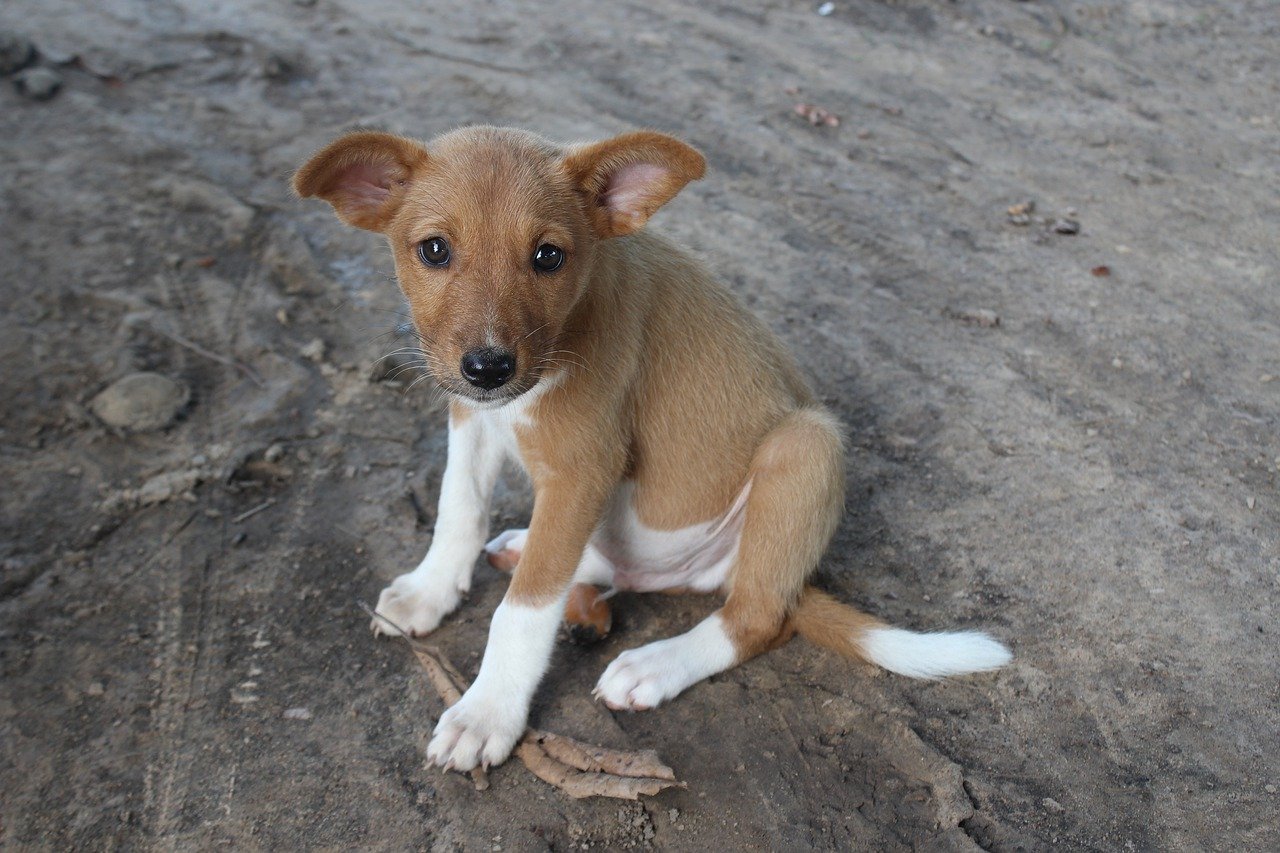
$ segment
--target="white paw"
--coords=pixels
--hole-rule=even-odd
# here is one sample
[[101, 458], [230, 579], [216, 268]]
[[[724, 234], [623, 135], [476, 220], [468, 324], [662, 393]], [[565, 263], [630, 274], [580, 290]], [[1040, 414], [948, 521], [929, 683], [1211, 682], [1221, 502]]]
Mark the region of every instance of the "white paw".
[[678, 660], [673, 660], [672, 640], [664, 640], [622, 653], [605, 669], [592, 694], [614, 710], [648, 710], [677, 695], [687, 684]]
[[510, 754], [526, 727], [527, 709], [513, 708], [508, 696], [477, 695], [473, 688], [442, 715], [427, 749], [427, 761], [448, 769], [467, 771], [479, 765], [487, 767], [502, 763]]
[[714, 613], [689, 632], [624, 652], [609, 665], [599, 680], [593, 694], [613, 710], [648, 710], [678, 695], [690, 686], [709, 676], [727, 669], [736, 663], [737, 651], [725, 630], [722, 618]]
[[412, 636], [423, 636], [433, 631], [444, 617], [455, 609], [460, 602], [463, 591], [454, 584], [437, 580], [411, 572], [397, 578], [381, 592], [375, 612], [385, 617], [387, 621], [374, 617], [370, 625], [375, 635], [400, 636], [401, 632], [387, 622], [392, 623]]
[[488, 554], [495, 554], [507, 550], [522, 552], [528, 536], [528, 529], [509, 529], [496, 536], [483, 547]]
[[503, 532], [486, 544], [484, 548], [489, 564], [500, 571], [511, 574], [517, 566], [528, 536], [528, 529], [511, 529]]

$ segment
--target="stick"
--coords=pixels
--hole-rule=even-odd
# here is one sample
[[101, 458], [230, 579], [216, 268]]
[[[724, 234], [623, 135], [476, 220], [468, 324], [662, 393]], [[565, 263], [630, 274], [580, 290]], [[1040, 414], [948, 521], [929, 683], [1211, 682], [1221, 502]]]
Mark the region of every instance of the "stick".
[[[385, 623], [394, 629], [409, 642], [410, 647], [427, 673], [428, 678], [447, 707], [451, 706], [459, 700], [465, 688], [465, 681], [450, 664], [446, 663], [439, 651], [416, 641], [386, 617], [379, 613], [362, 601], [358, 601], [359, 606], [372, 617]], [[469, 774], [477, 791], [487, 790], [490, 786], [486, 769], [478, 766], [472, 769]]]
[[248, 365], [218, 353], [213, 352], [190, 340], [176, 334], [167, 331], [155, 325], [150, 325], [151, 330], [174, 343], [206, 358], [233, 368], [239, 371], [261, 388], [265, 385], [260, 375]]
[[[678, 782], [672, 769], [663, 764], [654, 751], [619, 751], [583, 743], [571, 738], [528, 727], [513, 752], [536, 777], [576, 798], [599, 796], [635, 800], [644, 795], [654, 795], [669, 787], [686, 787]], [[363, 602], [357, 603], [373, 618], [384, 622], [406, 639], [433, 686], [448, 707], [457, 702], [467, 687], [465, 680], [438, 648], [421, 643]], [[485, 790], [489, 784], [482, 767], [470, 771], [477, 790]]]
[[248, 510], [232, 518], [232, 523], [240, 523], [270, 507], [275, 504], [275, 499], [269, 499], [259, 505]]

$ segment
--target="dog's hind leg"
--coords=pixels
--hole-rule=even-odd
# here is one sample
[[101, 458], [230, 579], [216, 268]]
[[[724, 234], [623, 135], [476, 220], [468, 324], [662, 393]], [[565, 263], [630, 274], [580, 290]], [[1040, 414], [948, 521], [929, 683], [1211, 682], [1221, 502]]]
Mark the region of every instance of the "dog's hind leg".
[[824, 410], [813, 406], [794, 411], [766, 436], [753, 457], [749, 473], [751, 489], [725, 605], [687, 633], [625, 652], [611, 663], [599, 680], [594, 693], [613, 709], [650, 709], [708, 676], [721, 672], [789, 639], [794, 632], [788, 618], [837, 526], [843, 509], [844, 457], [839, 424]]

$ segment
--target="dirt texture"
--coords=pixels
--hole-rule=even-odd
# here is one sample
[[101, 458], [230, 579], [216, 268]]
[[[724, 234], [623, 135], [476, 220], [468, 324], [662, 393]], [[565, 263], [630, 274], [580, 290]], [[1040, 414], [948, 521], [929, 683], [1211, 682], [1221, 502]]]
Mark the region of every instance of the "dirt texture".
[[[7, 849], [579, 849], [1280, 850], [1280, 123], [1274, 3], [1184, 0], [838, 0], [825, 16], [814, 2], [516, 2], [17, 0], [0, 5], [0, 29], [35, 42], [36, 63], [6, 40], [13, 64], [50, 70], [60, 83], [44, 101], [49, 74], [0, 78], [0, 358], [0, 559], [0, 843]], [[423, 745], [442, 706], [404, 643], [374, 639], [357, 604], [418, 562], [429, 541], [445, 448], [445, 417], [430, 392], [379, 359], [407, 341], [388, 254], [376, 237], [342, 227], [323, 205], [290, 199], [286, 180], [311, 151], [344, 129], [369, 124], [425, 138], [465, 123], [516, 125], [567, 141], [653, 126], [699, 146], [711, 167], [651, 224], [693, 249], [791, 345], [818, 392], [849, 426], [848, 510], [818, 583], [892, 622], [921, 630], [983, 625], [1012, 646], [1016, 662], [994, 675], [923, 684], [843, 661], [798, 641], [702, 684], [656, 712], [611, 715], [588, 691], [618, 652], [686, 629], [715, 606], [709, 598], [618, 595], [614, 634], [593, 648], [563, 644], [534, 705], [533, 725], [608, 747], [655, 750], [689, 786], [636, 803], [569, 799], [508, 761], [479, 793], [465, 776], [424, 769]], [[142, 371], [178, 382], [159, 429], [111, 429], [90, 408], [104, 388]], [[507, 579], [481, 564], [471, 597], [433, 638], [471, 678]], [[499, 488], [492, 528], [525, 526], [531, 499], [514, 473]]]

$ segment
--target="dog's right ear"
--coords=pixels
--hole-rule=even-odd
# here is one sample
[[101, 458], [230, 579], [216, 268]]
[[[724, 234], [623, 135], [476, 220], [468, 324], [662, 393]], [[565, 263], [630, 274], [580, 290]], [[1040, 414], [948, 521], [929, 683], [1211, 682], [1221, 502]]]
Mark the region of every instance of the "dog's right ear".
[[344, 135], [316, 153], [293, 177], [292, 188], [302, 198], [317, 196], [328, 202], [343, 221], [356, 227], [381, 232], [393, 218], [403, 201], [415, 168], [426, 163], [428, 152], [417, 142], [388, 133], [363, 131]]

